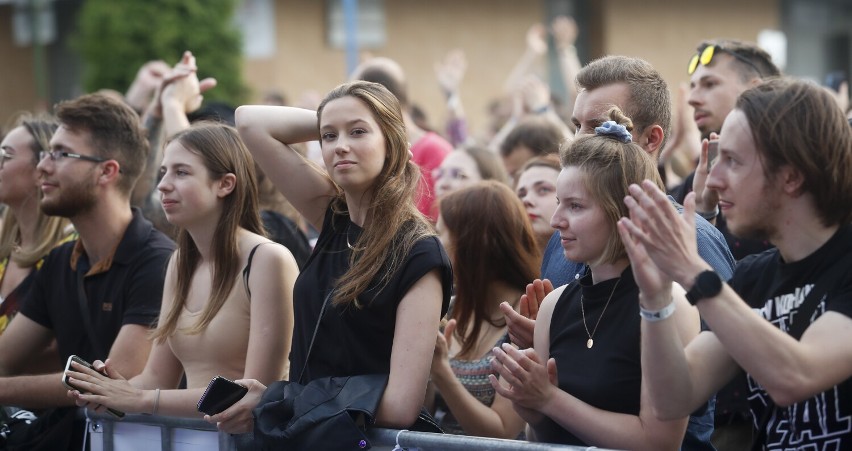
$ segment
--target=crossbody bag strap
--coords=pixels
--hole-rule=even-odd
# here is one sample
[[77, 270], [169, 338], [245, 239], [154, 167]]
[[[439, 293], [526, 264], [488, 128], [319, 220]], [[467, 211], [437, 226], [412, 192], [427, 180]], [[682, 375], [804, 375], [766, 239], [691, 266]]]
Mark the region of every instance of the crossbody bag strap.
[[94, 328], [91, 321], [88, 306], [88, 299], [85, 291], [84, 282], [84, 274], [80, 267], [79, 263], [76, 270], [77, 280], [77, 290], [78, 294], [77, 299], [80, 312], [89, 342], [95, 352], [104, 359], [108, 356], [103, 350], [97, 340]]
[[320, 324], [324, 316], [325, 311], [331, 297], [334, 292], [333, 288], [326, 296], [323, 302], [323, 304], [318, 318], [312, 335], [308, 350], [306, 355], [304, 364], [300, 372], [297, 382], [301, 383], [304, 373], [306, 369]]
[[[830, 283], [832, 280], [836, 281], [841, 277], [843, 272], [849, 270], [848, 258], [836, 263], [830, 268], [822, 274], [804, 300], [788, 330], [788, 334], [797, 340], [801, 339], [804, 332], [810, 324], [810, 319], [815, 311], [820, 301], [834, 285]], [[753, 442], [752, 441], [751, 451], [758, 451], [762, 449], [762, 444], [766, 436], [766, 428], [773, 414], [777, 409], [773, 400], [768, 398], [768, 403], [763, 415], [758, 425], [758, 433]]]

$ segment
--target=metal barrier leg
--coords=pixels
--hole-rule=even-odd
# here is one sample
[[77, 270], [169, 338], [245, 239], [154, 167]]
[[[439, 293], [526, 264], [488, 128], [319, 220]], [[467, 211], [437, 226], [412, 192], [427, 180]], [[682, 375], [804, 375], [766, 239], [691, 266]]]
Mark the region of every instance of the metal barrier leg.
[[114, 444], [113, 440], [114, 434], [114, 424], [111, 420], [107, 422], [100, 422], [103, 429], [103, 451], [114, 451]]
[[167, 426], [163, 425], [160, 427], [161, 435], [161, 451], [171, 451], [172, 433], [172, 429]]

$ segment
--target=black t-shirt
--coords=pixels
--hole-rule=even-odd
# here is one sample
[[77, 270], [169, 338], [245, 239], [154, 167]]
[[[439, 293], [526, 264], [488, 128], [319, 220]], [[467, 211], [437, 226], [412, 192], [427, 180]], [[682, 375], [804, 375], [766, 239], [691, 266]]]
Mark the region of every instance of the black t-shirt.
[[[621, 275], [620, 279], [612, 279], [593, 285], [590, 272], [564, 290], [555, 306], [550, 326], [550, 356], [556, 359], [559, 388], [591, 406], [613, 412], [635, 415], [639, 415], [641, 382], [640, 335], [641, 324], [639, 315], [638, 298], [639, 290], [633, 278], [632, 269], [628, 266]], [[558, 443], [582, 446], [588, 445], [547, 417], [540, 426], [535, 428], [537, 439], [542, 442]], [[593, 337], [594, 343], [591, 349], [587, 348], [588, 334], [584, 325], [580, 299], [581, 293], [586, 325], [590, 333], [594, 330]], [[604, 310], [611, 293], [612, 299]]]
[[[812, 323], [827, 311], [834, 311], [852, 318], [852, 265], [848, 256], [852, 255], [852, 226], [844, 226], [820, 248], [804, 259], [791, 263], [785, 263], [776, 249], [748, 257], [739, 264], [729, 284], [761, 316], [783, 331], [789, 330], [792, 321], [806, 320]], [[852, 378], [805, 401], [783, 408], [778, 408], [768, 424], [766, 442], [768, 449], [852, 449]], [[759, 384], [749, 375], [749, 404], [756, 426], [763, 417], [769, 397]], [[828, 284], [827, 294], [821, 299], [811, 319], [796, 319], [801, 304], [816, 282]], [[822, 274], [835, 264], [844, 265], [849, 270], [837, 280], [821, 280]], [[837, 343], [841, 347], [849, 343]]]
[[[336, 307], [329, 303], [317, 333], [308, 364], [301, 382], [305, 383], [320, 377], [358, 375], [389, 372], [397, 309], [399, 303], [411, 287], [423, 276], [436, 268], [440, 269], [443, 289], [442, 315], [446, 312], [451, 294], [452, 274], [449, 260], [439, 240], [434, 235], [416, 243], [388, 284], [378, 293], [374, 282], [359, 298], [363, 308], [357, 308], [353, 305]], [[321, 233], [314, 251], [297, 280], [294, 289], [294, 330], [290, 360], [290, 381], [297, 381], [305, 363], [305, 359], [322, 305], [340, 277], [349, 267], [350, 250], [347, 243], [354, 243], [362, 230], [344, 214], [334, 214], [330, 207], [326, 213]]]
[[[104, 271], [95, 270], [85, 276], [84, 282], [90, 318], [97, 335], [97, 341], [104, 352], [108, 352], [123, 325], [130, 324], [150, 326], [157, 320], [161, 303], [166, 266], [175, 244], [159, 231], [134, 208], [133, 217], [116, 249], [109, 267]], [[33, 276], [33, 285], [21, 308], [21, 313], [55, 333], [62, 365], [68, 357], [75, 354], [90, 362], [108, 357], [92, 349], [81, 314], [78, 301], [77, 276], [71, 264], [76, 240], [55, 248], [46, 258], [43, 265]], [[77, 260], [76, 265], [85, 272], [89, 272], [91, 264], [84, 252]]]

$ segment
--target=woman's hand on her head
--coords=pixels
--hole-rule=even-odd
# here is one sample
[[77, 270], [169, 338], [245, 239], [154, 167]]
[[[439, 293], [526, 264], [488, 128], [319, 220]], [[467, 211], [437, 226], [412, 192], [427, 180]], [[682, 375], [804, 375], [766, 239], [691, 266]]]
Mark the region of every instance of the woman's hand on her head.
[[253, 409], [257, 406], [263, 394], [267, 387], [255, 379], [243, 379], [234, 381], [249, 389], [245, 396], [230, 407], [224, 411], [212, 416], [208, 415], [204, 415], [204, 420], [210, 423], [216, 424], [218, 430], [232, 434], [241, 434], [251, 432], [254, 427]]

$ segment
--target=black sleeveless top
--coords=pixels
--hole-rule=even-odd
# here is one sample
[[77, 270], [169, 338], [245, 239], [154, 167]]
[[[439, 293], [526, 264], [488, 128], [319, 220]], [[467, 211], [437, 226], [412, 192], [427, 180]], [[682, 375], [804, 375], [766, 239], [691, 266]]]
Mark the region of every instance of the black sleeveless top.
[[[452, 272], [448, 257], [438, 238], [433, 236], [425, 238], [416, 243], [388, 284], [380, 291], [374, 284], [358, 298], [363, 306], [360, 310], [353, 305], [335, 307], [329, 304], [322, 320], [301, 382], [306, 383], [316, 378], [381, 373], [389, 373], [397, 308], [403, 297], [418, 280], [437, 267], [440, 271], [443, 289], [442, 315], [447, 311], [452, 287]], [[322, 229], [315, 249], [295, 283], [294, 292], [294, 330], [290, 358], [290, 381], [296, 381], [305, 366], [305, 358], [324, 301], [349, 266], [350, 250], [347, 243], [355, 243], [362, 229], [352, 222], [347, 214], [334, 214], [329, 206], [326, 212]]]
[[[556, 359], [559, 388], [591, 406], [612, 412], [639, 415], [641, 383], [639, 293], [629, 265], [621, 275], [620, 279], [612, 279], [593, 285], [590, 272], [568, 286], [561, 295], [554, 310], [550, 327], [550, 356]], [[584, 446], [588, 445], [547, 417], [535, 430], [538, 441]], [[600, 317], [600, 322], [593, 336], [594, 343], [591, 349], [587, 348], [588, 335], [584, 325], [580, 302], [582, 293], [585, 312], [585, 322], [591, 334]], [[604, 313], [604, 307], [612, 292], [612, 298]]]

